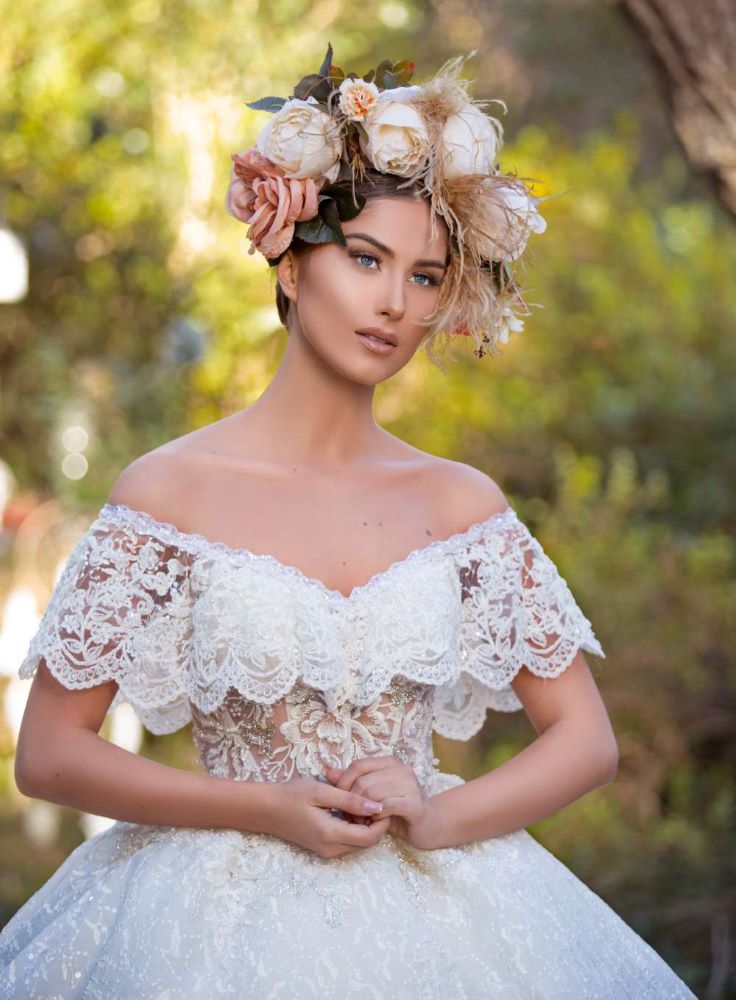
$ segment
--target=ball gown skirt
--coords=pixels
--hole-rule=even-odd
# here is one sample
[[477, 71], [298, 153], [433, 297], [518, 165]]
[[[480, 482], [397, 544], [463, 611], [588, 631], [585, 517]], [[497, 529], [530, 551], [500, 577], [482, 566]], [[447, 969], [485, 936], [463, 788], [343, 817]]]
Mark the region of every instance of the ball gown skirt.
[[[510, 682], [522, 667], [553, 684], [581, 648], [603, 658], [603, 650], [558, 570], [512, 508], [412, 552], [346, 595], [267, 554], [232, 548], [120, 504], [106, 504], [70, 555], [19, 670], [28, 679], [43, 659], [55, 678], [72, 690], [114, 680], [119, 687], [109, 710], [127, 701], [152, 733], [169, 733], [189, 723], [205, 771], [232, 780], [282, 781], [298, 775], [318, 778], [328, 765], [343, 767], [365, 755], [392, 755], [410, 766], [429, 795], [463, 783], [462, 777], [437, 770], [431, 733], [466, 741], [482, 727], [488, 709], [509, 712], [523, 708]], [[422, 851], [387, 833], [376, 845], [328, 860], [274, 836], [222, 830], [117, 823], [80, 844], [0, 932], [0, 1000], [446, 1000], [683, 1000], [695, 996], [658, 954], [603, 901], [525, 830], [456, 847]]]
[[[81, 844], [0, 933], [1, 1000], [199, 1000], [222, 997], [243, 1000], [488, 1000], [674, 1000], [695, 997], [658, 954], [605, 903], [525, 830], [453, 848], [421, 852], [389, 833], [377, 845], [329, 860], [272, 836], [231, 831], [145, 826], [119, 822]], [[430, 789], [439, 790], [463, 779], [438, 772]]]

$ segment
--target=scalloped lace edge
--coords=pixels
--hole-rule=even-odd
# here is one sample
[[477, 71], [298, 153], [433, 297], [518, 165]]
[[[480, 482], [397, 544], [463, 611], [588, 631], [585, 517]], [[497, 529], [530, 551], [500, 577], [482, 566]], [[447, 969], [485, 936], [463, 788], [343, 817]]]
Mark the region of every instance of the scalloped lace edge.
[[322, 580], [308, 575], [297, 567], [283, 562], [270, 553], [257, 553], [245, 547], [234, 547], [220, 541], [211, 540], [199, 533], [182, 531], [172, 523], [158, 520], [147, 512], [134, 509], [123, 503], [114, 504], [107, 501], [101, 508], [95, 523], [111, 520], [117, 527], [131, 522], [134, 528], [153, 535], [164, 541], [174, 542], [187, 551], [196, 555], [211, 552], [233, 560], [243, 559], [265, 563], [285, 575], [299, 580], [333, 599], [348, 603], [371, 591], [399, 568], [461, 543], [478, 541], [487, 527], [495, 522], [516, 521], [518, 517], [514, 508], [510, 506], [482, 520], [473, 523], [466, 529], [441, 539], [436, 539], [423, 546], [413, 549], [405, 556], [394, 561], [384, 569], [374, 574], [364, 583], [353, 588], [348, 595], [327, 586]]

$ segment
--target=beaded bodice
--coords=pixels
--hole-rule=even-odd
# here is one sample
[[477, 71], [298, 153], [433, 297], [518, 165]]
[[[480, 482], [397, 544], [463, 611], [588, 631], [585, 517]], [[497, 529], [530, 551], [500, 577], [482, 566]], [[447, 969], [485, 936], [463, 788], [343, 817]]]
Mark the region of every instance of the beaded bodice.
[[321, 692], [308, 687], [299, 679], [285, 696], [272, 706], [245, 699], [234, 688], [230, 690], [219, 707], [210, 713], [203, 713], [193, 705], [193, 736], [205, 768], [209, 773], [238, 780], [281, 781], [297, 776], [315, 776], [329, 766], [344, 768], [356, 757], [391, 754], [413, 767], [421, 784], [426, 784], [438, 760], [433, 757], [430, 687], [396, 675], [372, 703], [361, 707], [346, 701], [330, 710]]

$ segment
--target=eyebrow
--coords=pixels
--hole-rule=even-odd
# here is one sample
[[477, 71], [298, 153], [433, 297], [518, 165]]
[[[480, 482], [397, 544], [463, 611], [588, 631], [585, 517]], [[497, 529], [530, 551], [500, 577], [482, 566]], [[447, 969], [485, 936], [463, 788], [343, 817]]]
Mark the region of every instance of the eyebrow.
[[[384, 252], [389, 256], [393, 258], [395, 254], [390, 248], [368, 234], [352, 232], [345, 234], [346, 239], [353, 237], [365, 240]], [[437, 260], [427, 259], [416, 259], [415, 264], [419, 266], [430, 267], [446, 270], [449, 262], [449, 255], [446, 263]]]

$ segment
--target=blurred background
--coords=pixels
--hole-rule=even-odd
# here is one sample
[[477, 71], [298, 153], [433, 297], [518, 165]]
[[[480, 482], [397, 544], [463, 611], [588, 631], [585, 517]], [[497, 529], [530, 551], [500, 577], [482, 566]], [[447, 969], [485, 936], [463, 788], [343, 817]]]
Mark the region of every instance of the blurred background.
[[[269, 94], [287, 96], [298, 79], [320, 67], [329, 40], [344, 71], [362, 73], [383, 59], [414, 59], [419, 84], [452, 55], [479, 50], [464, 66], [474, 97], [506, 101], [490, 108], [506, 129], [500, 170], [538, 179], [533, 193], [560, 195], [542, 206], [549, 229], [528, 244], [525, 298], [540, 305], [498, 358], [474, 359], [468, 338], [460, 338], [444, 376], [422, 353], [376, 394], [376, 417], [386, 428], [422, 449], [475, 465], [493, 476], [565, 576], [608, 655], [589, 661], [616, 727], [621, 761], [615, 781], [529, 829], [654, 947], [701, 998], [736, 998], [736, 674], [735, 554], [736, 282], [736, 11], [720, 3], [566, 0], [379, 0], [370, 6], [346, 0], [176, 0], [42, 0], [5, 9], [0, 44], [0, 515], [0, 925], [50, 876], [73, 847], [112, 821], [23, 797], [13, 781], [14, 747], [28, 688], [15, 674], [67, 556], [129, 461], [165, 441], [250, 405], [274, 374], [287, 341], [274, 305], [274, 279], [261, 255], [247, 256], [246, 228], [224, 212], [231, 154], [252, 145], [268, 117], [243, 104]], [[441, 767], [470, 779], [498, 765], [531, 741], [535, 733], [522, 713], [490, 713], [483, 731], [465, 745], [436, 738]], [[137, 752], [176, 766], [197, 768], [188, 727], [164, 738], [145, 734], [124, 705], [105, 721], [103, 735]]]

